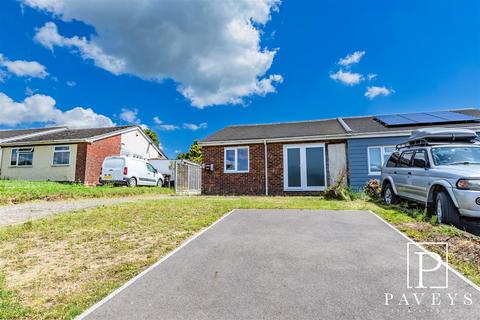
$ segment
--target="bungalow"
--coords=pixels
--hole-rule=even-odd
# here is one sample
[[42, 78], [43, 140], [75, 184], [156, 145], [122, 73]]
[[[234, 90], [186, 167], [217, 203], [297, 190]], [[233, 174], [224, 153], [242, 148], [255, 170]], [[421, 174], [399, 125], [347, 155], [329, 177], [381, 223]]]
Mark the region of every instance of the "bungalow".
[[[47, 133], [59, 131], [66, 129], [63, 127], [53, 127], [49, 128], [41, 128], [31, 129], [9, 130], [0, 130], [0, 143], [11, 141], [16, 139], [25, 138], [31, 137]], [[0, 158], [1, 160], [2, 154], [2, 149], [0, 146]], [[2, 164], [0, 160], [0, 172], [1, 172], [1, 166]]]
[[105, 157], [116, 155], [130, 155], [150, 159], [167, 159], [164, 154], [145, 133], [139, 126], [132, 125], [130, 126], [122, 126], [102, 128], [76, 129], [59, 128], [31, 136], [23, 136], [1, 141], [0, 146], [3, 151], [0, 159], [1, 167], [0, 178], [5, 179], [38, 180], [67, 181], [72, 182], [81, 182], [87, 185], [97, 185], [102, 164]]
[[379, 179], [382, 165], [394, 150], [396, 145], [405, 141], [412, 131], [426, 126], [468, 128], [480, 132], [480, 110], [471, 108], [444, 111], [376, 116], [349, 117], [310, 121], [252, 125], [230, 126], [212, 134], [200, 142], [203, 147], [205, 169], [202, 174], [202, 193], [207, 194], [283, 195], [294, 194], [317, 194], [336, 182], [342, 174], [346, 173], [351, 189], [360, 190], [369, 179]]

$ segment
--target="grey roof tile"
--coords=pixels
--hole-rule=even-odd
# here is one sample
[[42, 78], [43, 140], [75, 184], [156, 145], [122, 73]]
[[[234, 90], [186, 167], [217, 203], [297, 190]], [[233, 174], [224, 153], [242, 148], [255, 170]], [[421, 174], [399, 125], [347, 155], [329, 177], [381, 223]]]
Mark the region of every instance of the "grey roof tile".
[[[343, 135], [347, 133], [338, 120], [339, 119], [327, 119], [320, 120], [297, 122], [292, 122], [265, 124], [249, 125], [230, 126], [220, 130], [206, 137], [202, 142], [214, 142], [240, 140], [267, 139], [278, 138], [288, 138], [329, 135]], [[394, 127], [387, 127], [374, 120], [374, 116], [365, 116], [363, 117], [342, 117], [343, 121], [352, 129], [352, 132], [347, 132], [354, 135], [364, 133], [385, 132], [403, 130], [417, 129], [426, 125]], [[473, 116], [480, 117], [480, 110], [472, 108], [468, 109], [459, 109], [449, 110]], [[428, 125], [439, 127], [464, 127], [469, 126], [463, 123], [457, 124], [448, 124]], [[476, 124], [480, 125], [480, 122]]]
[[47, 128], [42, 128], [30, 129], [10, 130], [0, 130], [0, 140], [12, 138], [18, 136], [22, 136], [26, 135], [35, 134], [48, 131], [63, 128], [61, 127], [51, 127]]
[[127, 126], [121, 126], [101, 128], [77, 129], [71, 129], [57, 132], [49, 133], [42, 135], [20, 139], [16, 139], [8, 142], [9, 144], [29, 142], [33, 143], [38, 142], [52, 141], [73, 140], [78, 140], [87, 139], [106, 134], [112, 133], [126, 129], [132, 127], [137, 127], [134, 125], [129, 125]]

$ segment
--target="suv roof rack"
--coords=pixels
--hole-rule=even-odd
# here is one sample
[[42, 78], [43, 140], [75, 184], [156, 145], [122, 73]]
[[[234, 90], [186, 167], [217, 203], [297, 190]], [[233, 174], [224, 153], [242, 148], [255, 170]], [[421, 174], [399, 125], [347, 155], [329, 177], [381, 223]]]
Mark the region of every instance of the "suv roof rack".
[[480, 141], [477, 137], [475, 139], [468, 141], [456, 141], [452, 140], [446, 141], [429, 141], [425, 139], [413, 140], [413, 141], [397, 144], [396, 147], [397, 150], [405, 148], [417, 147], [426, 146], [445, 145], [466, 144], [476, 144], [478, 145]]

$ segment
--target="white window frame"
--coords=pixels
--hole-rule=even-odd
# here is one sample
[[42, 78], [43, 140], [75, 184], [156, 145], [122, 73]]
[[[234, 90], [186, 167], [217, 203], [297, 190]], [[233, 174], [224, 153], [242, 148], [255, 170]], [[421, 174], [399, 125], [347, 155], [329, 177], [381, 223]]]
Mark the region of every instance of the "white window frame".
[[[53, 146], [52, 167], [53, 166], [70, 166], [71, 153], [71, 149], [70, 145], [55, 145], [57, 146]], [[56, 164], [54, 163], [55, 159], [55, 153], [69, 153], [68, 162], [68, 164]], [[58, 147], [68, 147], [68, 150], [61, 150], [57, 151], [54, 149]]]
[[[228, 147], [224, 148], [224, 173], [248, 173], [249, 171], [250, 166], [249, 146], [240, 146], [236, 147]], [[238, 149], [247, 149], [247, 170], [238, 170]], [[234, 158], [235, 168], [234, 170], [227, 170], [227, 151], [231, 151], [229, 150], [234, 150], [234, 154], [235, 154]]]
[[[324, 143], [316, 143], [314, 144], [287, 144], [283, 145], [284, 183], [284, 191], [325, 191], [327, 184], [327, 179], [326, 152], [326, 147]], [[307, 179], [306, 156], [306, 148], [314, 148], [316, 147], [322, 147], [323, 149], [324, 178], [324, 186], [307, 186]], [[288, 187], [288, 163], [287, 150], [290, 149], [300, 149], [300, 163], [301, 167], [300, 171], [300, 175], [301, 187]]]
[[[34, 147], [18, 147], [16, 148], [12, 148], [10, 153], [9, 164], [10, 167], [31, 167], [33, 166], [34, 156]], [[31, 149], [32, 157], [32, 164], [30, 165], [19, 165], [19, 159], [20, 149]], [[16, 164], [14, 165], [11, 164], [12, 155], [14, 150], [16, 150]]]
[[379, 171], [373, 171], [373, 173], [370, 169], [371, 166], [370, 165], [371, 160], [370, 157], [370, 150], [376, 148], [380, 148], [381, 162], [381, 167], [383, 167], [385, 160], [384, 155], [385, 157], [385, 148], [395, 148], [395, 146], [393, 145], [379, 145], [375, 146], [369, 146], [367, 149], [367, 163], [368, 175], [371, 176], [380, 176], [381, 174], [381, 170]]

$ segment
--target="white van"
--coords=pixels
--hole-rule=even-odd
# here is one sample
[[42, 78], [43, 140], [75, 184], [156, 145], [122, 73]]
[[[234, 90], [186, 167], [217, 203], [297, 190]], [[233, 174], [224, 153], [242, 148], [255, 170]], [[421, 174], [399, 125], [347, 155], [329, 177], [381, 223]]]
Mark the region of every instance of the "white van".
[[153, 186], [162, 186], [165, 178], [147, 161], [142, 159], [124, 156], [113, 156], [111, 157], [105, 157], [103, 164], [100, 179], [100, 183], [112, 183], [125, 184], [130, 187], [134, 187], [138, 185]]

